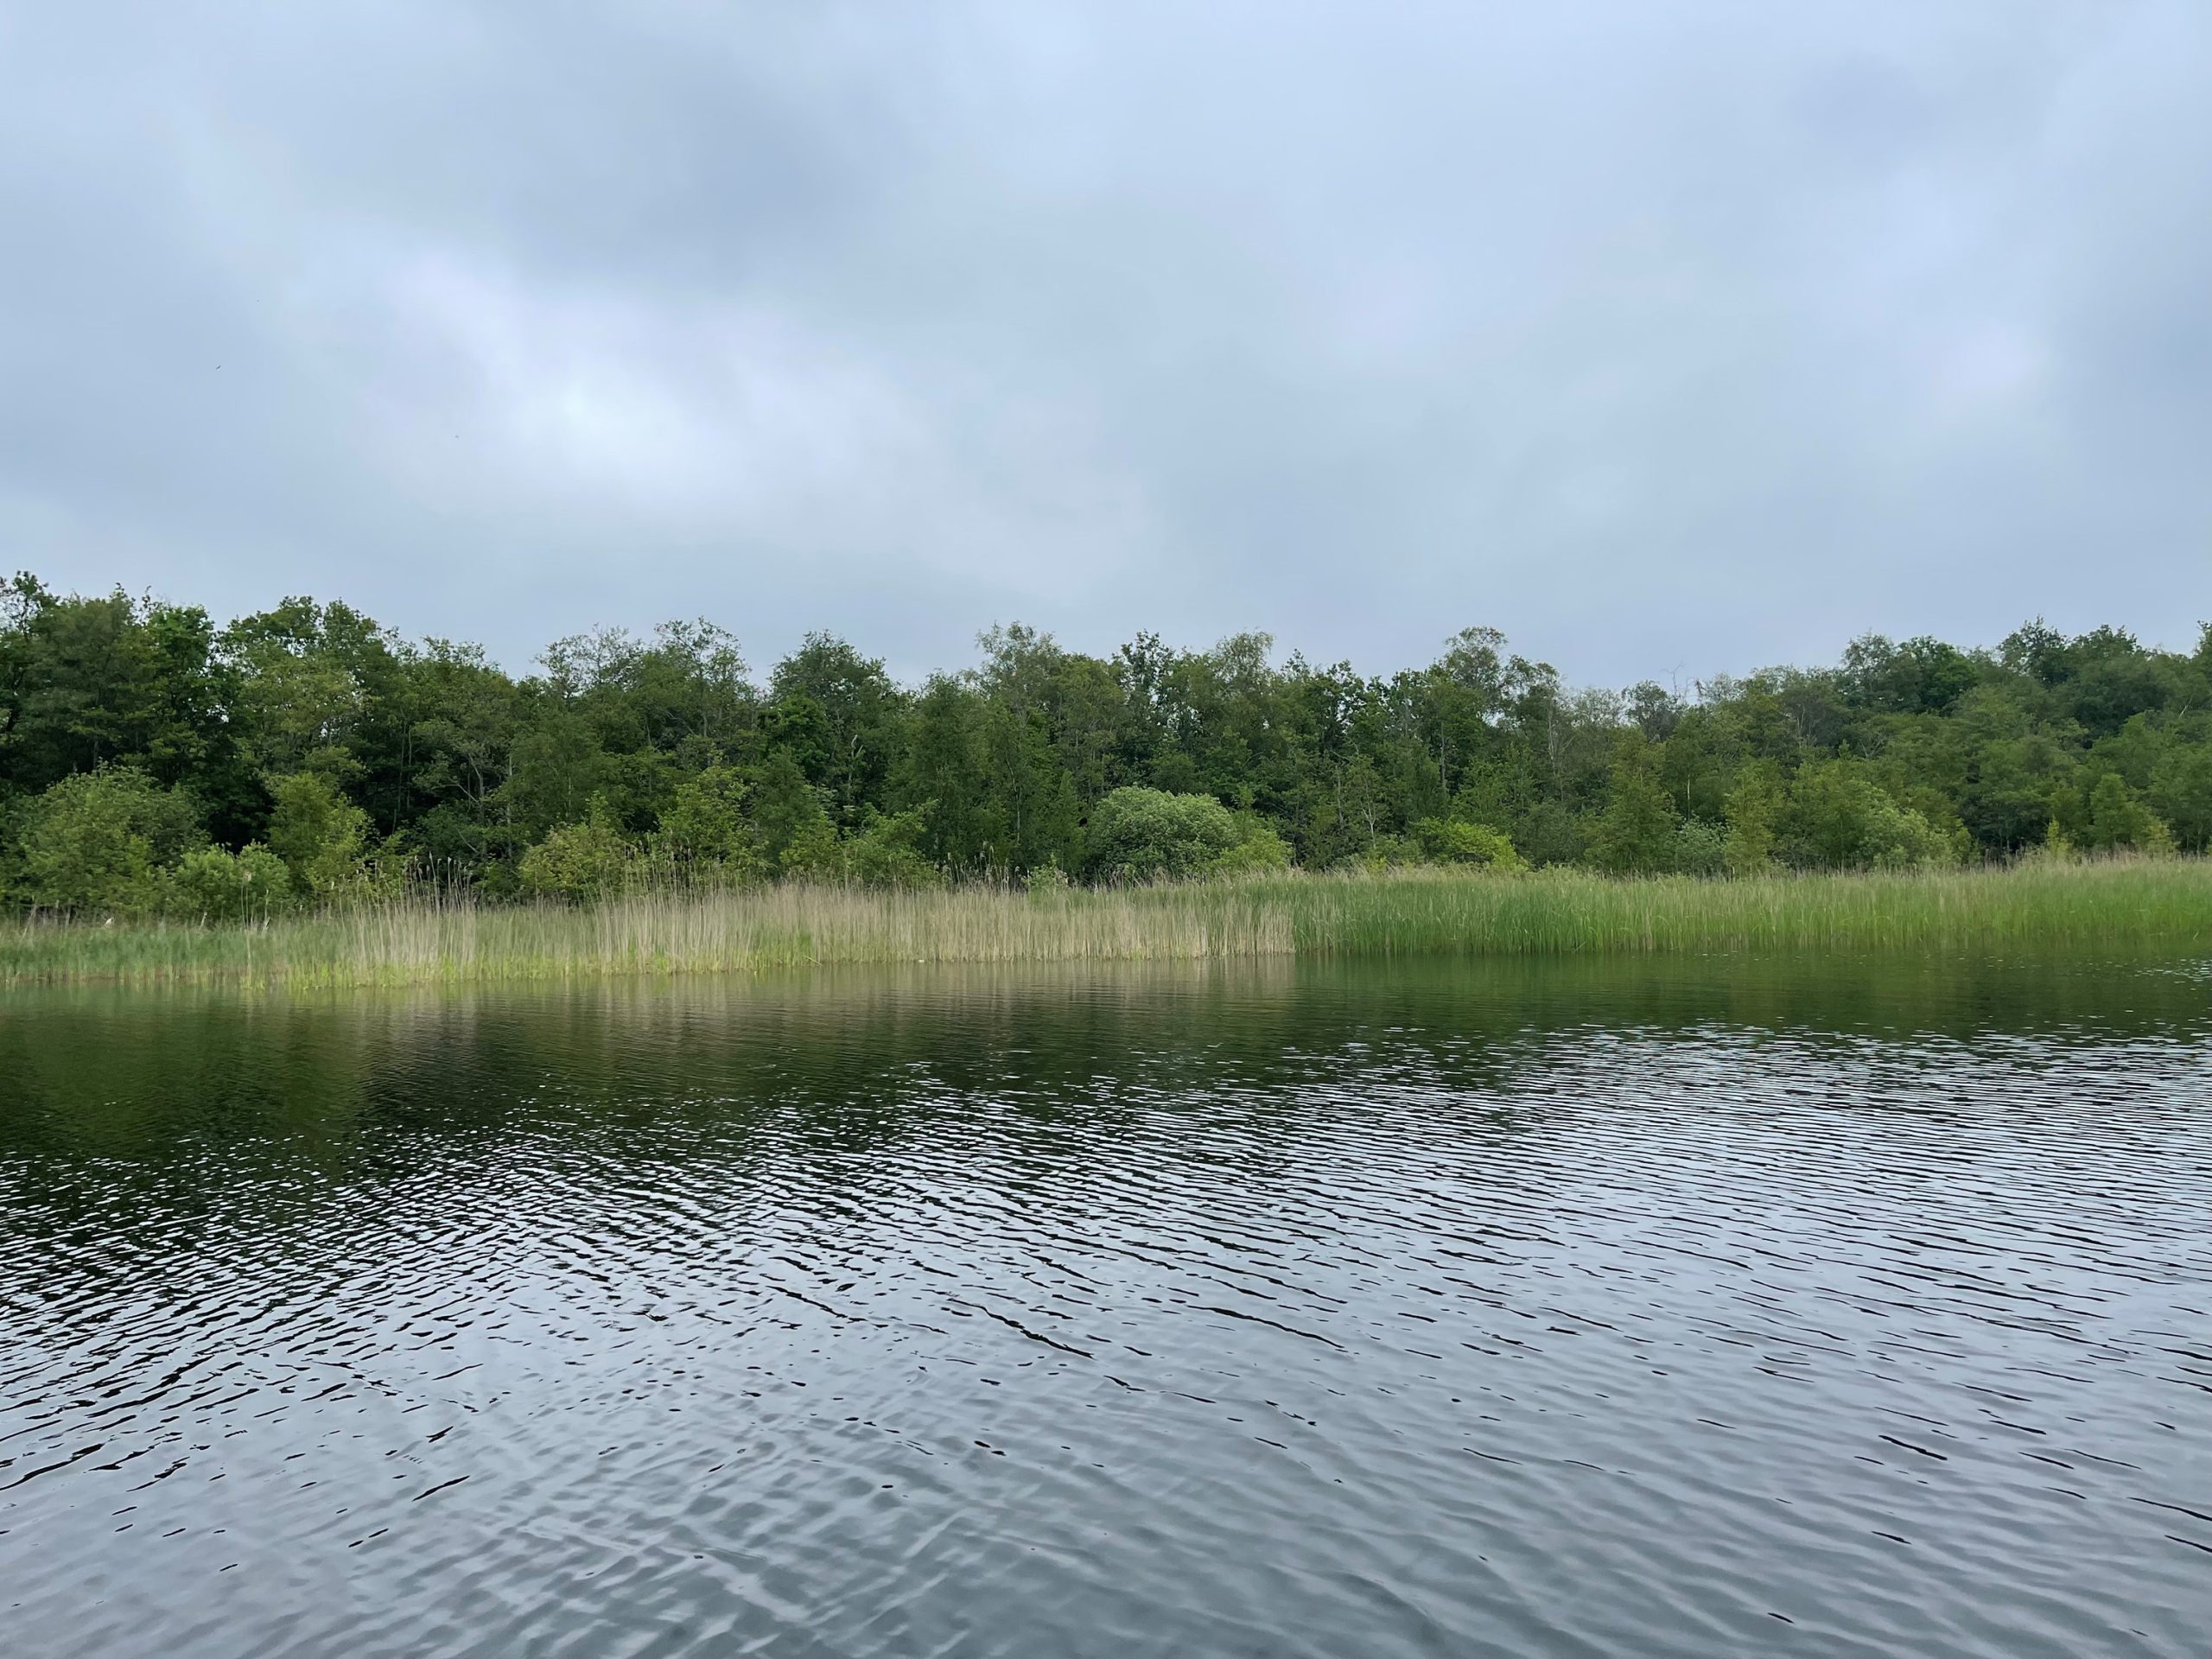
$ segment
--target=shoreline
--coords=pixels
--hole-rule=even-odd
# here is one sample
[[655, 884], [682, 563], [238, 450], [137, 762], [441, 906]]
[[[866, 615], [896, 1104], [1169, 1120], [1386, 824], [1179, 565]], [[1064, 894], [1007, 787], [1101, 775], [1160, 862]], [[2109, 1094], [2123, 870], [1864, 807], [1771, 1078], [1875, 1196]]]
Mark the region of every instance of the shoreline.
[[1262, 959], [1271, 957], [1443, 956], [1491, 957], [1981, 949], [2062, 952], [2088, 947], [2212, 950], [2212, 859], [2187, 858], [2025, 864], [1942, 872], [1780, 874], [1737, 879], [1612, 878], [1560, 868], [1510, 875], [1414, 870], [1377, 875], [1302, 874], [1038, 893], [982, 885], [902, 892], [794, 883], [718, 893], [645, 892], [580, 908], [412, 898], [255, 925], [103, 925], [26, 919], [0, 931], [0, 988], [75, 984], [155, 987], [222, 984], [334, 988], [540, 981], [674, 973], [747, 974], [825, 965]]

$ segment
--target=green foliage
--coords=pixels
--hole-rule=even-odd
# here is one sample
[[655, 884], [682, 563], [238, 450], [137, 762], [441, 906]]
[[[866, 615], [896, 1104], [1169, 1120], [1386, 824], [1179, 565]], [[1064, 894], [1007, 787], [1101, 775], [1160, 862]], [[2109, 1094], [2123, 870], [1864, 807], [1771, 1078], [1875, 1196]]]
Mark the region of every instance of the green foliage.
[[2157, 855], [2171, 854], [2174, 848], [2171, 831], [2119, 773], [2108, 773], [2097, 780], [2088, 795], [2081, 833], [2075, 838], [2084, 849], [2101, 851], [2133, 850]]
[[169, 884], [167, 908], [180, 918], [218, 925], [266, 921], [293, 908], [294, 890], [290, 873], [282, 858], [256, 842], [234, 854], [219, 847], [203, 847], [186, 854], [179, 862]]
[[1782, 843], [1789, 861], [1807, 868], [1905, 869], [1938, 868], [1957, 864], [1963, 855], [1962, 836], [1947, 835], [1911, 808], [1902, 806], [1852, 760], [1839, 760], [1806, 765], [1796, 774], [1781, 823]]
[[824, 810], [819, 791], [810, 784], [790, 753], [778, 749], [764, 766], [753, 791], [753, 822], [763, 856], [772, 868], [784, 874], [828, 880], [844, 876], [843, 859], [836, 827]]
[[760, 837], [745, 813], [748, 782], [736, 768], [720, 765], [706, 767], [678, 785], [659, 818], [659, 846], [674, 864], [700, 875], [710, 870], [721, 880], [742, 882], [758, 879], [767, 870]]
[[586, 821], [557, 827], [524, 853], [518, 870], [524, 892], [578, 903], [607, 898], [623, 892], [633, 874], [636, 849], [625, 835], [604, 797], [594, 798]]
[[198, 845], [202, 835], [196, 805], [181, 789], [163, 789], [143, 773], [128, 767], [105, 767], [66, 776], [21, 810], [16, 878], [9, 884], [12, 896], [35, 907], [79, 914], [141, 915], [156, 906], [161, 898], [160, 870]]
[[807, 635], [799, 650], [777, 664], [772, 674], [766, 741], [793, 760], [807, 784], [817, 791], [836, 823], [856, 824], [868, 804], [880, 799], [899, 750], [901, 699], [880, 659], [867, 658], [842, 639], [818, 631]]
[[1777, 839], [1777, 825], [1784, 807], [1783, 788], [1778, 773], [1771, 763], [1761, 760], [1745, 766], [1726, 798], [1721, 856], [1724, 868], [1732, 876], [1746, 877], [1764, 873], [1773, 867]]
[[1592, 861], [1600, 868], [1615, 874], [1653, 874], [1674, 869], [1678, 852], [1679, 813], [1658, 778], [1649, 746], [1638, 738], [1625, 741], [1610, 774], [1610, 798], [1599, 818], [1591, 849]]
[[944, 885], [944, 875], [919, 850], [923, 825], [918, 813], [874, 816], [842, 849], [844, 871], [850, 879], [869, 887], [912, 890]]
[[367, 814], [346, 798], [329, 776], [310, 772], [270, 778], [267, 785], [273, 802], [267, 846], [285, 865], [297, 890], [325, 899], [359, 891], [371, 880], [365, 861], [371, 823]]
[[1224, 875], [1263, 874], [1288, 870], [1294, 856], [1290, 846], [1262, 817], [1249, 811], [1234, 815], [1237, 840], [1207, 865], [1208, 873]]
[[844, 640], [814, 633], [756, 684], [733, 638], [708, 621], [671, 623], [644, 637], [606, 629], [558, 641], [521, 677], [465, 644], [406, 641], [348, 607], [298, 597], [219, 629], [201, 610], [120, 593], [65, 597], [26, 575], [0, 586], [0, 872], [18, 909], [67, 890], [76, 904], [144, 909], [182, 880], [181, 849], [94, 834], [81, 855], [45, 841], [34, 880], [25, 837], [45, 817], [44, 792], [72, 779], [126, 772], [186, 798], [217, 847], [264, 846], [283, 859], [295, 903], [386, 890], [401, 848], [416, 876], [494, 897], [524, 890], [523, 868], [593, 864], [559, 832], [592, 826], [630, 847], [625, 882], [660, 874], [717, 887], [794, 874], [835, 881], [911, 881], [918, 863], [949, 879], [1016, 880], [1041, 868], [1101, 878], [1305, 868], [1584, 863], [1625, 875], [1733, 874], [2005, 860], [2044, 844], [2050, 826], [2076, 848], [2212, 849], [2212, 629], [2187, 652], [2156, 649], [2113, 627], [2069, 636], [2033, 622], [1988, 651], [1923, 638], [1854, 640], [1834, 668], [1773, 669], [1681, 688], [1575, 689], [1480, 626], [1453, 633], [1429, 664], [1379, 676], [1279, 654], [1260, 633], [1183, 650], [1142, 634], [1109, 658], [1082, 655], [1019, 623], [984, 633], [975, 666], [906, 688]]
[[1427, 858], [1440, 863], [1476, 866], [1506, 870], [1526, 868], [1508, 835], [1489, 825], [1459, 819], [1424, 818], [1414, 826], [1414, 837]]
[[1728, 832], [1721, 826], [1702, 818], [1683, 818], [1678, 825], [1671, 868], [1688, 876], [1714, 877], [1728, 874]]
[[1922, 636], [1897, 645], [1879, 636], [1870, 635], [1853, 642], [1847, 650], [1842, 671], [1847, 696], [1857, 705], [1877, 712], [1905, 714], [1944, 713], [1980, 679], [1980, 666], [1974, 658], [1942, 641]]
[[2201, 854], [2212, 845], [2212, 744], [2184, 748], [2177, 745], [2158, 758], [2150, 778], [2148, 795], [2150, 807], [2166, 821], [2177, 844], [2185, 850]]
[[1236, 817], [1211, 796], [1178, 793], [1138, 786], [1126, 786], [1110, 792], [1092, 811], [1088, 833], [1088, 864], [1095, 875], [1106, 880], [1128, 881], [1192, 876], [1208, 871], [1240, 843]]
[[399, 669], [395, 641], [386, 630], [342, 603], [322, 604], [295, 596], [269, 612], [241, 619], [222, 632], [218, 646], [230, 675], [229, 714], [249, 764], [257, 770], [287, 775], [312, 769], [341, 778], [354, 778], [365, 772], [365, 751], [383, 738]]

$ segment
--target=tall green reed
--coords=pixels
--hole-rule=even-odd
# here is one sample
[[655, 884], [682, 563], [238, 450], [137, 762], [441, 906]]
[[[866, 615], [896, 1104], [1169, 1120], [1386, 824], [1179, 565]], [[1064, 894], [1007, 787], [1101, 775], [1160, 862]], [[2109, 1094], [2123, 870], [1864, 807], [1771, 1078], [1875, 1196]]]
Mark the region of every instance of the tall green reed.
[[995, 963], [1244, 958], [1287, 956], [1539, 955], [1948, 949], [2007, 952], [2103, 947], [2212, 952], [2212, 861], [2148, 860], [1907, 874], [1777, 875], [1723, 881], [1671, 877], [1621, 880], [1565, 868], [1510, 875], [1418, 871], [1376, 875], [1284, 875], [1141, 887], [1027, 893], [994, 885], [901, 893], [799, 883], [738, 891], [644, 891], [588, 907], [487, 904], [429, 893], [251, 926], [88, 925], [22, 920], [0, 926], [0, 987], [84, 982], [148, 985], [224, 982], [301, 987], [412, 984], [681, 972], [751, 972], [818, 963]]

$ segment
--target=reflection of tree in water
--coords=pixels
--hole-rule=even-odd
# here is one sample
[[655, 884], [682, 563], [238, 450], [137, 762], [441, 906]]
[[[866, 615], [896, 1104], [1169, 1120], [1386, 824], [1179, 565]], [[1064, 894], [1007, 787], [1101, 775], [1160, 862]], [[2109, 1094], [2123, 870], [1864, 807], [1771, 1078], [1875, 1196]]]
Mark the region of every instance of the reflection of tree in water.
[[[2199, 1028], [2203, 999], [2188, 977], [2116, 964], [1972, 963], [1872, 958], [1262, 964], [821, 971], [765, 981], [708, 979], [298, 998], [82, 992], [23, 996], [0, 1027], [0, 1065], [11, 1108], [0, 1117], [0, 1151], [24, 1178], [54, 1160], [123, 1158], [165, 1190], [164, 1206], [205, 1203], [210, 1174], [281, 1163], [310, 1209], [318, 1185], [410, 1178], [429, 1164], [484, 1158], [516, 1141], [563, 1139], [624, 1157], [742, 1155], [749, 1140], [851, 1155], [884, 1147], [950, 1112], [1004, 1109], [1050, 1125], [1078, 1117], [1087, 1135], [1233, 1097], [1255, 1124], [1295, 1125], [1318, 1084], [1400, 1077], [1445, 1091], [1507, 1090], [1546, 1061], [1547, 1039], [1570, 1031], [1732, 1027], [1843, 1036], [2024, 1033], [2048, 1038]], [[39, 1203], [67, 1204], [68, 1184], [24, 1179]]]

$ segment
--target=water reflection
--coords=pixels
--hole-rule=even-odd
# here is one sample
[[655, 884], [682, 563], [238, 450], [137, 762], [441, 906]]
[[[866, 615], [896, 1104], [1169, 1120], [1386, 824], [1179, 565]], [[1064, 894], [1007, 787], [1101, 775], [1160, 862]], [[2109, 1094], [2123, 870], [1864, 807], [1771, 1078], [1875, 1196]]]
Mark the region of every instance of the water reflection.
[[2155, 967], [1868, 961], [852, 976], [280, 1001], [74, 995], [15, 999], [0, 1015], [0, 1591], [30, 1653], [1611, 1654], [2192, 1655], [2212, 1614], [2212, 1131], [2205, 981]]

